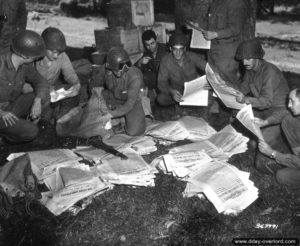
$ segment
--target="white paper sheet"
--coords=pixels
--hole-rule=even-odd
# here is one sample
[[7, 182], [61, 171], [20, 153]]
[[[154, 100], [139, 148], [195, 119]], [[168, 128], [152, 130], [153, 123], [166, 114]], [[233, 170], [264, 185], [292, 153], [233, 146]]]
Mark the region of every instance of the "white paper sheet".
[[249, 104], [243, 108], [237, 113], [236, 118], [249, 130], [261, 140], [264, 141], [264, 139], [261, 130], [256, 124], [254, 121], [254, 116], [251, 104]]
[[184, 100], [178, 104], [182, 105], [199, 106], [207, 106], [208, 104], [208, 90], [204, 89], [204, 88], [208, 83], [205, 75], [191, 81], [187, 82], [184, 83], [184, 93], [181, 99]]
[[201, 31], [197, 30], [194, 28], [192, 28], [192, 36], [190, 46], [191, 48], [204, 49], [210, 49], [211, 45], [211, 41], [210, 40], [206, 40], [203, 35]]

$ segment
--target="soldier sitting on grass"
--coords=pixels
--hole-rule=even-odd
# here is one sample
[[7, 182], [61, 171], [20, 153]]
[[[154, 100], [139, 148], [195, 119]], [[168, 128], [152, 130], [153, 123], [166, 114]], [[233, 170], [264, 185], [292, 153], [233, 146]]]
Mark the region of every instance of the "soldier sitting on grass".
[[[40, 35], [30, 30], [26, 30], [19, 33], [12, 41], [12, 51], [0, 56], [0, 72], [1, 76], [0, 85], [0, 137], [3, 137], [7, 140], [14, 143], [30, 141], [34, 139], [37, 135], [39, 130], [36, 124], [42, 113], [42, 105], [49, 100], [49, 86], [47, 82], [36, 70], [33, 65], [33, 62], [37, 59], [44, 56], [46, 52], [44, 41]], [[32, 93], [22, 94], [22, 90], [25, 80], [31, 83], [34, 91]]]
[[287, 111], [280, 111], [272, 115], [264, 120], [257, 118], [255, 119], [257, 124], [261, 127], [264, 127], [269, 125], [280, 124], [286, 138], [292, 151], [292, 154], [285, 154], [275, 150], [266, 143], [267, 142], [260, 141], [259, 145], [259, 149], [261, 153], [268, 157], [266, 161], [266, 157], [257, 158], [256, 163], [256, 167], [260, 170], [270, 173], [275, 174], [278, 182], [293, 188], [300, 188], [300, 119], [300, 91], [298, 88], [290, 91], [289, 96], [288, 108], [290, 109], [291, 113]]

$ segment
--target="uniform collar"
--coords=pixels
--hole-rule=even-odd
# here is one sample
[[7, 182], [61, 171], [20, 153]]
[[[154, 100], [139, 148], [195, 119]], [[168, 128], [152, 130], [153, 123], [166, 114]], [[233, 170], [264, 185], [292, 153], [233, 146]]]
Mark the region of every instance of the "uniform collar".
[[263, 63], [264, 62], [260, 59], [258, 59], [258, 61], [254, 68], [253, 69], [256, 73], [261, 67]]
[[14, 69], [15, 69], [15, 68], [12, 62], [12, 52], [9, 52], [7, 53], [5, 58], [8, 69], [11, 69], [9, 70]]

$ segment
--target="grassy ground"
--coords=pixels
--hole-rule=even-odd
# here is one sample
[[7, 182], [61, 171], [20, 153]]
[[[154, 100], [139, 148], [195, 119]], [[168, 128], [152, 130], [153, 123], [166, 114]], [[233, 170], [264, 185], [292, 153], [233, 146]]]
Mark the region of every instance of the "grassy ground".
[[[229, 216], [218, 214], [212, 204], [205, 199], [194, 198], [183, 198], [182, 193], [185, 187], [185, 183], [167, 175], [157, 174], [154, 188], [119, 186], [99, 196], [85, 209], [76, 216], [66, 213], [56, 217], [36, 202], [29, 206], [33, 214], [29, 214], [22, 199], [16, 201], [8, 219], [1, 218], [0, 245], [142, 245], [231, 245], [232, 239], [239, 237], [300, 237], [300, 194], [277, 185], [273, 177], [261, 175], [253, 168], [254, 151], [248, 151], [245, 153], [233, 156], [229, 161], [240, 169], [251, 173], [251, 179], [259, 189], [259, 198], [245, 210], [237, 216]], [[61, 147], [68, 148], [74, 148], [77, 142], [75, 138], [57, 138], [52, 127], [44, 126], [41, 130], [39, 137], [33, 142], [25, 145], [6, 145], [1, 147], [0, 158], [0, 163], [4, 164], [8, 153], [21, 151]], [[223, 110], [220, 117], [207, 116], [205, 108], [187, 108], [188, 115], [202, 116], [218, 130], [228, 123], [229, 113]], [[154, 112], [157, 119], [166, 120], [171, 118], [176, 112], [172, 107], [162, 108], [155, 107]], [[144, 157], [148, 163], [157, 156], [165, 153], [173, 146], [160, 146], [156, 152]], [[272, 224], [270, 228], [260, 228], [259, 224], [263, 225]], [[290, 75], [293, 81], [295, 78]]]

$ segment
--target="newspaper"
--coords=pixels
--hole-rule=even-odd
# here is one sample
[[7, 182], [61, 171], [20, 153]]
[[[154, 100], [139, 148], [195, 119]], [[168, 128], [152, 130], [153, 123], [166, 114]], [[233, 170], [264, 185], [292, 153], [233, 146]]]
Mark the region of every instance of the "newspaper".
[[208, 90], [203, 88], [207, 85], [206, 75], [205, 77], [205, 75], [191, 81], [187, 82], [184, 83], [184, 92], [182, 98], [180, 99], [184, 100], [178, 104], [182, 105], [199, 106], [207, 106], [208, 104]]
[[202, 168], [202, 164], [210, 162], [212, 159], [202, 150], [198, 151], [189, 151], [177, 153], [171, 153], [163, 156], [165, 165], [168, 173], [172, 173], [175, 176], [181, 178], [185, 177], [189, 175], [197, 169]]
[[65, 211], [70, 209], [79, 201], [85, 198], [98, 195], [112, 188], [112, 185], [109, 184], [102, 181], [97, 177], [96, 178], [95, 173], [90, 170], [88, 166], [84, 167], [81, 166], [76, 168], [71, 167], [59, 168], [56, 171], [55, 179], [56, 187], [51, 191], [42, 193], [42, 198], [40, 202], [48, 208], [54, 215], [58, 215]]
[[247, 149], [247, 143], [249, 140], [248, 138], [237, 132], [235, 130], [230, 124], [218, 132], [212, 135], [210, 138], [193, 143], [180, 146], [171, 149], [170, 152], [192, 151], [193, 150], [203, 150], [212, 158], [216, 160], [228, 160], [232, 155], [245, 152]]
[[264, 139], [260, 128], [254, 121], [254, 116], [251, 104], [250, 104], [239, 110], [239, 111], [236, 116], [237, 119], [250, 131], [260, 140], [264, 141]]
[[235, 130], [231, 125], [228, 125], [225, 127], [220, 131], [212, 136], [208, 139], [211, 143], [217, 146], [217, 147], [221, 149], [230, 156], [236, 154], [245, 152], [247, 149], [247, 143], [250, 139], [246, 137], [236, 131]]
[[188, 184], [184, 194], [189, 197], [198, 193], [203, 192], [207, 198], [211, 201], [219, 213], [223, 212], [226, 213], [232, 213], [237, 214], [248, 206], [258, 198], [258, 189], [254, 186], [253, 182], [249, 180], [249, 174], [238, 170], [237, 168], [225, 162], [217, 161], [207, 163], [203, 163], [201, 167], [193, 172], [187, 180]]
[[179, 146], [173, 148], [168, 152], [172, 153], [190, 151], [195, 151], [202, 150], [206, 152], [210, 157], [216, 160], [227, 160], [230, 158], [230, 154], [229, 153], [225, 153], [221, 148], [219, 148], [208, 140], [203, 140], [201, 141], [200, 141], [192, 143]]
[[203, 35], [202, 32], [194, 28], [192, 28], [192, 34], [190, 46], [191, 48], [204, 49], [210, 49], [211, 45], [211, 41], [210, 40], [206, 40]]
[[234, 109], [240, 109], [247, 105], [243, 104], [236, 101], [236, 97], [239, 91], [227, 85], [225, 81], [221, 79], [221, 78], [218, 74], [214, 72], [208, 63], [207, 63], [205, 71], [206, 71], [206, 76], [208, 81], [216, 94], [224, 104], [226, 107]]
[[120, 160], [120, 158], [114, 157], [103, 160], [101, 165], [97, 166], [97, 176], [106, 181], [113, 184], [119, 184], [139, 186], [155, 186], [154, 182], [155, 174], [157, 170], [144, 161], [144, 160], [137, 152], [130, 148], [127, 148], [124, 152], [128, 158], [127, 160]]
[[65, 98], [67, 98], [70, 93], [72, 93], [72, 90], [66, 90], [63, 88], [62, 88], [58, 90], [52, 90], [50, 93], [50, 102], [56, 102]]
[[134, 136], [136, 137], [125, 135], [127, 134], [117, 134], [107, 139], [103, 140], [104, 142], [105, 143], [116, 148], [127, 148], [129, 147], [133, 149], [140, 155], [146, 155], [151, 153], [157, 150], [157, 148], [155, 142], [154, 142], [152, 137], [148, 136]]
[[84, 158], [85, 159], [96, 164], [98, 164], [104, 159], [108, 158], [113, 155], [104, 150], [91, 146], [78, 146], [74, 149], [71, 150], [73, 151]]
[[171, 121], [163, 122], [158, 124], [154, 127], [145, 132], [146, 134], [154, 137], [168, 140], [172, 141], [176, 141], [185, 139], [189, 139], [193, 141], [196, 141], [209, 138], [211, 136], [216, 132], [203, 118], [190, 116], [185, 116], [177, 121]]
[[32, 170], [33, 172], [36, 176], [39, 182], [42, 183], [44, 179], [50, 176], [55, 174], [57, 166], [58, 167], [64, 165], [70, 165], [74, 166], [79, 164], [79, 160], [83, 159], [75, 154], [75, 153], [68, 149], [52, 149], [50, 150], [46, 150], [27, 152], [30, 159]]

